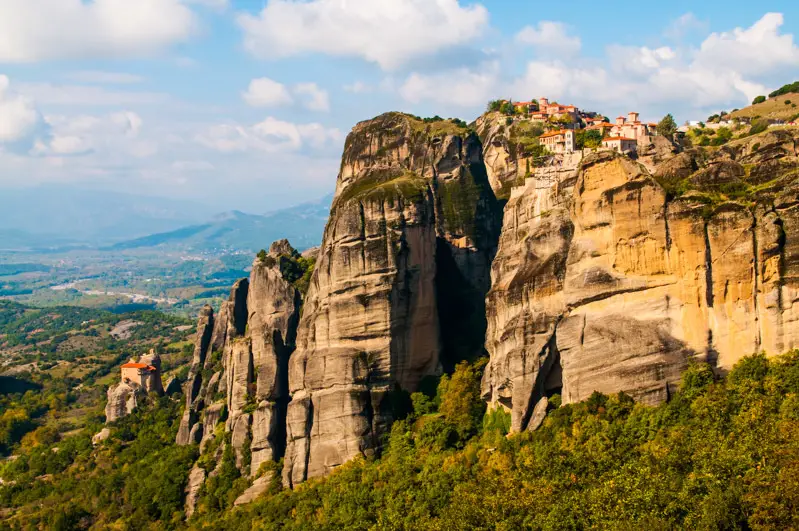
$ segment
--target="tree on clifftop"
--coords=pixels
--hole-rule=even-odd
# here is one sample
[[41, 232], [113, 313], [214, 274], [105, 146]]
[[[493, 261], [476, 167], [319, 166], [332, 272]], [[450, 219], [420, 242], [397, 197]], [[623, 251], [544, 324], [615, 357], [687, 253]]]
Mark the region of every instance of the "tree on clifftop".
[[656, 128], [659, 135], [666, 137], [672, 137], [676, 133], [677, 129], [677, 125], [672, 115], [668, 113], [658, 124]]

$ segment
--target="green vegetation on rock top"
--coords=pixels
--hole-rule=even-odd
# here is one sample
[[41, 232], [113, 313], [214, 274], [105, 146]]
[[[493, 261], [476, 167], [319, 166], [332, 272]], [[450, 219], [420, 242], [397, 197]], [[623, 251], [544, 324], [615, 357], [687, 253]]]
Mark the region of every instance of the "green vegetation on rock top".
[[368, 174], [349, 185], [335, 201], [340, 205], [355, 199], [366, 199], [375, 200], [400, 197], [410, 201], [418, 201], [423, 197], [427, 187], [427, 181], [411, 171], [394, 169], [395, 170], [371, 170]]

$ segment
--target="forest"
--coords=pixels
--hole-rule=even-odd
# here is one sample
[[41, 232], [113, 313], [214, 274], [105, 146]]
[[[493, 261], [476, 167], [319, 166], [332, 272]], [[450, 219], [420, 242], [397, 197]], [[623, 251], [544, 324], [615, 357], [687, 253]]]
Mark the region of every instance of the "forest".
[[[381, 457], [350, 461], [326, 478], [313, 479], [292, 490], [282, 488], [279, 476], [274, 476], [269, 491], [250, 505], [232, 508], [232, 501], [251, 481], [240, 476], [229, 452], [224, 455], [215, 480], [205, 484], [196, 514], [186, 523], [183, 518], [183, 489], [198, 448], [173, 445], [181, 407], [178, 399], [160, 398], [112, 426], [112, 437], [93, 449], [89, 438], [99, 423], [63, 440], [28, 441], [1, 469], [0, 506], [5, 508], [0, 529], [327, 529], [631, 529], [783, 529], [799, 527], [799, 350], [769, 359], [762, 354], [745, 357], [725, 377], [718, 377], [708, 365], [695, 363], [683, 375], [680, 391], [668, 402], [655, 407], [639, 404], [623, 393], [607, 396], [597, 393], [581, 403], [561, 404], [557, 394], [540, 429], [508, 436], [509, 416], [500, 410], [487, 412], [479, 394], [483, 361], [459, 364], [454, 373], [424, 391], [407, 396], [405, 416], [393, 424]], [[261, 472], [270, 475], [279, 467], [273, 462]]]

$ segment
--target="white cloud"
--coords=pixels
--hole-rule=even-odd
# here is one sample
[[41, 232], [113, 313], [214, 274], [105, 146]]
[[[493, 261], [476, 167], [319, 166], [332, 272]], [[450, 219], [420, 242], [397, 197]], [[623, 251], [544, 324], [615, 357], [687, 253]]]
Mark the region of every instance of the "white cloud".
[[247, 104], [254, 107], [277, 107], [290, 105], [295, 103], [295, 99], [300, 101], [305, 108], [316, 111], [328, 111], [330, 107], [328, 92], [311, 82], [299, 83], [289, 89], [284, 84], [268, 78], [263, 77], [252, 80], [242, 96]]
[[408, 77], [399, 89], [400, 95], [406, 100], [412, 103], [417, 103], [423, 100], [433, 101], [443, 105], [467, 107], [482, 105], [493, 97], [498, 87], [497, 83], [499, 72], [499, 65], [495, 63], [483, 64], [478, 71], [473, 71], [467, 68], [446, 71], [429, 75], [413, 73]]
[[19, 83], [20, 92], [32, 98], [40, 105], [87, 106], [121, 106], [165, 103], [170, 99], [167, 94], [150, 92], [113, 90], [99, 86], [87, 85], [65, 85], [49, 83]]
[[137, 137], [143, 125], [143, 121], [139, 115], [134, 112], [128, 111], [124, 111], [122, 112], [114, 113], [110, 115], [111, 122], [121, 128], [125, 135], [131, 137]]
[[241, 95], [249, 105], [255, 107], [272, 107], [284, 105], [293, 103], [293, 99], [285, 85], [265, 77], [251, 80], [247, 91]]
[[14, 142], [23, 140], [34, 132], [41, 123], [41, 117], [34, 104], [30, 99], [11, 92], [9, 77], [0, 74], [0, 143]]
[[344, 85], [343, 88], [346, 92], [349, 92], [355, 94], [369, 93], [373, 90], [371, 86], [361, 81], [356, 81], [352, 83]]
[[768, 13], [748, 29], [736, 28], [732, 32], [712, 33], [702, 44], [696, 59], [697, 66], [718, 69], [728, 68], [746, 75], [757, 75], [772, 72], [781, 67], [799, 65], [799, 49], [793, 41], [793, 34], [780, 34], [780, 29], [784, 22], [783, 15], [779, 13]]
[[749, 28], [710, 34], [697, 49], [684, 49], [619, 46], [608, 46], [605, 61], [577, 59], [568, 62], [554, 61], [533, 61], [528, 64], [525, 74], [511, 84], [513, 97], [527, 97], [531, 94], [545, 94], [553, 98], [567, 98], [584, 106], [610, 105], [629, 108], [666, 107], [677, 112], [748, 104], [755, 95], [769, 92], [763, 79], [799, 67], [799, 52], [792, 35], [779, 32], [784, 20], [781, 14], [768, 13]]
[[286, 0], [270, 0], [257, 16], [245, 13], [238, 15], [238, 22], [244, 32], [244, 45], [253, 55], [264, 58], [280, 58], [309, 53], [321, 53], [329, 55], [359, 57], [378, 64], [385, 69], [394, 69], [414, 58], [430, 55], [440, 50], [474, 41], [488, 25], [488, 11], [481, 5], [461, 6], [458, 0], [317, 0], [298, 2]]
[[188, 39], [196, 29], [196, 20], [193, 12], [179, 0], [96, 0], [89, 2], [78, 0], [4, 0], [0, 5], [0, 62], [30, 62], [59, 59], [140, 56], [153, 54], [173, 44]]
[[143, 120], [137, 113], [130, 111], [121, 111], [102, 115], [48, 115], [45, 119], [49, 127], [49, 134], [38, 139], [31, 155], [47, 157], [86, 155], [95, 151], [136, 156], [148, 155], [154, 153], [152, 143], [137, 141], [143, 126]]
[[110, 84], [134, 84], [143, 82], [144, 78], [140, 76], [126, 73], [95, 71], [79, 71], [70, 73], [67, 77], [71, 80], [81, 83]]
[[327, 111], [330, 109], [328, 92], [324, 90], [314, 83], [299, 83], [294, 88], [294, 93], [299, 96], [305, 96], [306, 98], [304, 105], [308, 110], [323, 111]]
[[524, 27], [516, 36], [516, 41], [520, 43], [533, 46], [542, 54], [551, 55], [559, 57], [568, 57], [577, 54], [581, 48], [581, 41], [579, 37], [569, 35], [567, 26], [561, 22], [549, 21], [540, 21], [536, 27], [528, 26]]
[[245, 126], [238, 124], [219, 124], [210, 127], [195, 137], [196, 141], [206, 147], [225, 153], [253, 151], [271, 152], [296, 151], [307, 145], [317, 150], [341, 141], [344, 135], [337, 129], [326, 128], [319, 123], [297, 124], [276, 119], [268, 116], [265, 120], [252, 126]]
[[676, 53], [671, 47], [661, 47], [654, 49], [645, 46], [639, 47], [611, 45], [606, 50], [610, 65], [613, 70], [617, 72], [625, 72], [635, 74], [649, 74], [653, 71], [667, 66], [678, 57]]

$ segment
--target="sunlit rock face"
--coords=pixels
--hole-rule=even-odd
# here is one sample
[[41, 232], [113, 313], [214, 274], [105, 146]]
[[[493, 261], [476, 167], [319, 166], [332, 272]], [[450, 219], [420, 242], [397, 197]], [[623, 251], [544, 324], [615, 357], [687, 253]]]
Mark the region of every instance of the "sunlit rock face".
[[[493, 405], [510, 409], [513, 430], [525, 430], [540, 399], [559, 392], [565, 403], [583, 400], [595, 391], [610, 393], [624, 391], [647, 403], [666, 400], [690, 359], [706, 360], [723, 372], [744, 356], [760, 350], [774, 355], [797, 346], [797, 268], [799, 249], [796, 221], [799, 198], [795, 177], [797, 158], [792, 134], [776, 131], [710, 152], [696, 150], [667, 158], [656, 166], [654, 176], [640, 163], [609, 153], [590, 154], [570, 176], [552, 182], [537, 173], [512, 190], [505, 212], [498, 251], [492, 267], [492, 286], [487, 299], [488, 334], [485, 344], [491, 356], [483, 380], [484, 397]], [[693, 191], [673, 193], [666, 190], [687, 181]]]
[[298, 329], [297, 348], [289, 363], [289, 402], [284, 482], [289, 485], [326, 473], [354, 457], [374, 453], [392, 418], [390, 394], [396, 390], [415, 391], [423, 377], [439, 373], [443, 364], [482, 353], [485, 325], [484, 298], [489, 286], [489, 270], [499, 228], [499, 210], [487, 180], [479, 139], [465, 128], [448, 121], [425, 123], [408, 115], [390, 113], [357, 125], [347, 139], [332, 210]]

